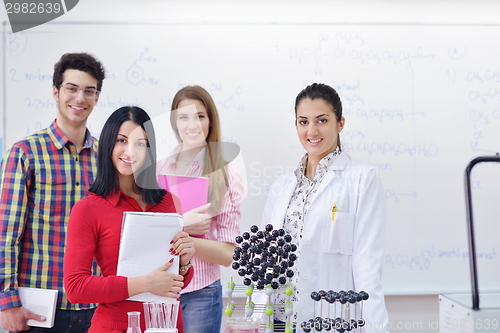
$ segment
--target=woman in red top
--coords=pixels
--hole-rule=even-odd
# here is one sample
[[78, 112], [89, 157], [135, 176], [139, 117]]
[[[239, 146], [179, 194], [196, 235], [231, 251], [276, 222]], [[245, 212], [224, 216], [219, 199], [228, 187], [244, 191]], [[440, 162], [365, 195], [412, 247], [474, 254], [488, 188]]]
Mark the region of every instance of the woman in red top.
[[[131, 296], [146, 292], [150, 292], [156, 295], [177, 298], [181, 290], [193, 277], [193, 269], [190, 265], [194, 250], [194, 245], [187, 232], [181, 231], [173, 238], [171, 252], [180, 256], [180, 265], [179, 274], [166, 273], [166, 270], [171, 266], [171, 262], [144, 276], [129, 278], [116, 275], [123, 211], [168, 212], [176, 212], [174, 202], [171, 194], [159, 188], [155, 176], [156, 154], [155, 137], [150, 118], [145, 111], [137, 107], [122, 107], [114, 112], [106, 122], [100, 136], [98, 160], [98, 170], [95, 182], [90, 188], [91, 194], [76, 204], [72, 210], [68, 227], [67, 240], [67, 248], [64, 263], [64, 282], [69, 301], [75, 303], [99, 303], [92, 320], [89, 332], [125, 332], [127, 328], [127, 311], [141, 311], [141, 330], [145, 330], [143, 306], [142, 302], [126, 301]], [[92, 265], [94, 258], [101, 269], [102, 276], [92, 275]], [[177, 326], [179, 332], [184, 332], [180, 311]]]

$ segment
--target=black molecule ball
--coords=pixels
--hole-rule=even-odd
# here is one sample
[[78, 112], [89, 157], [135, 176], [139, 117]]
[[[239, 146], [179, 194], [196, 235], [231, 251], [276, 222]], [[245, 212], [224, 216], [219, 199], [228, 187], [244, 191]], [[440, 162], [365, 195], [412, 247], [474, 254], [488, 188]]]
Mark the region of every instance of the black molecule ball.
[[364, 291], [360, 291], [359, 294], [362, 296], [363, 300], [367, 300], [369, 298], [369, 294], [368, 293]]
[[318, 292], [312, 292], [310, 296], [313, 300], [318, 301], [322, 298], [321, 297]]
[[270, 286], [274, 289], [289, 282], [288, 279], [294, 276], [294, 271], [288, 269], [293, 266], [297, 257], [292, 250], [297, 247], [292, 243], [292, 237], [286, 233], [284, 229], [274, 229], [272, 224], [267, 224], [264, 230], [259, 230], [257, 225], [252, 225], [249, 232], [244, 232], [236, 238], [238, 245], [234, 251], [232, 268], [237, 270], [238, 274], [243, 277], [244, 284], [254, 282], [259, 289]]

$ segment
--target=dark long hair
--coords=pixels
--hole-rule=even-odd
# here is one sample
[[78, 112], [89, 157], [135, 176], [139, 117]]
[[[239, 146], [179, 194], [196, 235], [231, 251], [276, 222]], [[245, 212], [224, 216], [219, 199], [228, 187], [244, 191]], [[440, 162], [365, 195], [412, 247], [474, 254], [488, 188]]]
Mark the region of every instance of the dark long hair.
[[[297, 96], [295, 102], [295, 117], [297, 117], [297, 108], [300, 102], [304, 99], [308, 98], [312, 100], [317, 99], [322, 99], [329, 104], [330, 104], [336, 117], [337, 122], [340, 122], [342, 119], [342, 104], [339, 96], [336, 90], [330, 86], [325, 84], [319, 83], [313, 83], [302, 90]], [[337, 140], [337, 146], [341, 152], [341, 148], [340, 135], [338, 135]]]
[[166, 192], [158, 186], [156, 175], [156, 153], [155, 134], [150, 117], [143, 109], [135, 106], [124, 106], [113, 112], [106, 122], [102, 130], [99, 141], [98, 160], [98, 170], [94, 184], [90, 187], [89, 191], [105, 198], [120, 190], [119, 183], [118, 173], [112, 159], [112, 155], [119, 129], [122, 124], [127, 121], [132, 121], [140, 126], [146, 133], [148, 140], [146, 159], [140, 169], [134, 172], [135, 183], [141, 190], [143, 200], [148, 204], [155, 204], [161, 201]]

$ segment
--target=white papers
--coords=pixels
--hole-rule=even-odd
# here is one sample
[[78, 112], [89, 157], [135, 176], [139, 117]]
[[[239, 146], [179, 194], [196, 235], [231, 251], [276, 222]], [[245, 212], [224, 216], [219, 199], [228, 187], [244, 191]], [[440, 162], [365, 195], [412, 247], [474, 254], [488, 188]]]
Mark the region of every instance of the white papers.
[[[175, 213], [126, 212], [125, 211], [123, 218], [122, 232], [120, 246], [117, 271], [117, 275], [129, 277], [133, 277], [146, 275], [164, 265], [172, 258], [174, 258], [174, 262], [167, 272], [178, 274], [179, 264], [179, 258], [170, 254], [169, 251], [172, 246], [170, 242], [177, 233], [182, 230], [183, 220], [181, 216]], [[165, 303], [170, 303], [176, 300], [172, 298], [158, 296], [151, 293], [143, 293], [130, 297], [128, 300], [147, 302], [155, 301]]]
[[31, 319], [27, 321], [27, 325], [32, 326], [48, 328], [52, 328], [54, 324], [55, 313], [57, 300], [58, 290], [33, 288], [23, 287], [19, 287], [18, 289], [23, 307], [38, 315], [44, 316], [46, 318], [44, 322], [36, 321]]

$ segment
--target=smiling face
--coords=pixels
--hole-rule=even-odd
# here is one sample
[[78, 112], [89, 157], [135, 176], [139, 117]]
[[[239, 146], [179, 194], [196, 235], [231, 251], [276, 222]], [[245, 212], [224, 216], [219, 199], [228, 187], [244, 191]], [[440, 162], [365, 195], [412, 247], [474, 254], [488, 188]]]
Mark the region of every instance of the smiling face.
[[338, 141], [338, 135], [343, 129], [345, 120], [343, 118], [338, 122], [332, 106], [323, 99], [319, 98], [311, 100], [310, 98], [304, 98], [297, 106], [296, 116], [297, 114], [296, 122], [297, 132], [300, 142], [306, 150], [310, 159], [318, 161], [337, 148]]
[[112, 161], [118, 173], [120, 181], [123, 179], [133, 179], [133, 173], [143, 165], [147, 154], [147, 144], [148, 142], [146, 134], [138, 124], [132, 121], [128, 120], [121, 125], [118, 131], [112, 154]]
[[178, 133], [182, 141], [184, 150], [200, 147], [206, 145], [206, 139], [208, 135], [210, 126], [210, 121], [205, 107], [201, 101], [192, 99], [184, 99], [178, 104], [176, 123]]
[[[95, 99], [86, 99], [83, 91], [79, 91], [76, 96], [68, 96], [64, 91], [64, 87], [53, 87], [53, 95], [56, 102], [58, 102], [58, 107], [57, 122], [60, 127], [71, 127], [86, 126], [87, 119], [91, 113], [98, 100], [99, 95], [97, 95]], [[91, 89], [97, 89], [97, 81], [93, 76], [88, 73], [74, 69], [68, 69], [64, 72], [62, 85], [66, 85], [73, 86], [78, 89], [84, 88]]]

